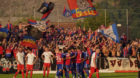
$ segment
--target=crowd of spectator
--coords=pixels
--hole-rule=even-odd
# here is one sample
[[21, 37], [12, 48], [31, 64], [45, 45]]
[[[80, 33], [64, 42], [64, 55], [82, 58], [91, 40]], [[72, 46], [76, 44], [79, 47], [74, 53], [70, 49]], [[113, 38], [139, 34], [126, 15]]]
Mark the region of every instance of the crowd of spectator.
[[[92, 51], [94, 51], [95, 47], [99, 47], [101, 51], [100, 54], [101, 57], [126, 57], [124, 58], [131, 57], [136, 57], [137, 51], [140, 46], [140, 39], [130, 40], [128, 40], [124, 33], [120, 38], [120, 43], [117, 43], [110, 38], [109, 37], [105, 37], [102, 33], [92, 31], [90, 28], [87, 30], [84, 28], [72, 26], [70, 27], [63, 27], [52, 25], [48, 27], [47, 28], [45, 32], [43, 31], [42, 33], [44, 34], [39, 34], [43, 36], [42, 37], [36, 40], [37, 48], [38, 49], [35, 49], [37, 53], [36, 54], [40, 57], [43, 52], [43, 48], [44, 46], [48, 46], [51, 51], [54, 52], [56, 45], [58, 45], [60, 49], [66, 50], [67, 49], [71, 47], [76, 48], [79, 46], [81, 47], [81, 50]], [[31, 28], [31, 25], [23, 25], [22, 23], [18, 23], [20, 24], [16, 26], [12, 26], [12, 25], [9, 21], [6, 27], [9, 31], [8, 37], [6, 38], [0, 38], [0, 57], [6, 57], [6, 54], [9, 53], [11, 54], [10, 58], [15, 56], [16, 54], [17, 48], [22, 46], [22, 48], [25, 52], [26, 54], [26, 48], [28, 47], [23, 47], [20, 43], [22, 40], [24, 36], [31, 36], [30, 32]]]

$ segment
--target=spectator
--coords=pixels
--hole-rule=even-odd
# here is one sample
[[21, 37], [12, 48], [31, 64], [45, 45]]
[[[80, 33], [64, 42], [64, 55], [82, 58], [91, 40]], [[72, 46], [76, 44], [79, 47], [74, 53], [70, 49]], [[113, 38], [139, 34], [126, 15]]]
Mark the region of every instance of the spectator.
[[111, 51], [112, 57], [116, 57], [116, 48], [114, 46], [113, 49]]
[[116, 56], [119, 57], [121, 56], [121, 50], [119, 44], [117, 44], [117, 48], [116, 53], [117, 51]]
[[0, 28], [2, 28], [2, 25], [0, 23]]
[[[43, 47], [44, 45], [49, 47], [53, 53], [56, 46], [56, 45], [60, 45], [64, 46], [68, 48], [72, 46], [76, 47], [80, 45], [81, 47], [86, 48], [84, 47], [89, 48], [88, 50], [89, 54], [90, 52], [94, 51], [95, 45], [99, 46], [99, 47], [101, 50], [102, 51], [101, 54], [102, 57], [127, 57], [129, 56], [136, 57], [136, 53], [138, 45], [140, 44], [140, 40], [138, 39], [132, 41], [132, 44], [131, 42], [127, 43], [127, 38], [125, 34], [121, 35], [122, 43], [115, 43], [112, 39], [105, 36], [99, 32], [94, 32], [89, 28], [88, 32], [87, 30], [86, 32], [85, 27], [83, 30], [80, 26], [79, 28], [73, 27], [74, 28], [67, 27], [63, 27], [51, 25], [51, 26], [46, 28], [46, 32], [42, 32], [45, 34], [41, 34], [43, 38], [39, 38], [37, 41], [36, 39], [37, 49], [34, 49], [33, 52], [34, 52], [40, 57], [43, 51]], [[2, 43], [3, 53], [5, 50], [7, 54], [10, 50], [10, 54], [13, 51], [14, 55], [16, 52], [16, 48], [20, 46], [21, 45], [18, 45], [22, 40], [24, 36], [28, 35], [30, 36], [31, 34], [32, 26], [27, 24], [27, 26], [22, 24], [23, 23], [19, 23], [19, 26], [17, 26], [13, 28], [11, 22], [10, 24], [10, 20], [7, 25], [8, 30], [10, 30], [10, 35], [9, 39], [4, 38], [2, 41]], [[15, 44], [12, 46], [13, 50], [8, 47], [11, 47], [11, 44]], [[27, 47], [23, 48], [25, 51], [26, 54], [26, 48]], [[92, 51], [91, 50], [92, 48]]]
[[7, 28], [10, 32], [11, 30], [12, 32], [13, 26], [10, 22], [11, 21], [8, 21]]
[[0, 58], [2, 58], [3, 54], [3, 50], [4, 50], [0, 41]]

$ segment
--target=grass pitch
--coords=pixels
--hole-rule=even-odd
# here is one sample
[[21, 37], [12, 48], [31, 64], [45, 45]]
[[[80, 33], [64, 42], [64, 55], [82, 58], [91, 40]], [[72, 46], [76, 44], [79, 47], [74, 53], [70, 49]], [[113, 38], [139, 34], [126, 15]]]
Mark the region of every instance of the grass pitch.
[[[137, 78], [137, 73], [100, 73], [100, 78]], [[0, 78], [13, 78], [13, 75], [15, 74], [0, 74]], [[41, 74], [33, 74], [33, 77], [31, 78], [43, 78], [43, 75]], [[50, 73], [49, 78], [55, 78], [55, 74], [51, 74]], [[15, 78], [22, 78], [21, 74], [20, 74]], [[96, 78], [96, 74], [95, 74], [91, 77]], [[70, 78], [72, 78], [72, 75], [70, 75]], [[30, 78], [29, 75], [28, 78]], [[65, 78], [64, 76], [63, 78]], [[47, 78], [47, 77], [46, 76], [46, 78]]]

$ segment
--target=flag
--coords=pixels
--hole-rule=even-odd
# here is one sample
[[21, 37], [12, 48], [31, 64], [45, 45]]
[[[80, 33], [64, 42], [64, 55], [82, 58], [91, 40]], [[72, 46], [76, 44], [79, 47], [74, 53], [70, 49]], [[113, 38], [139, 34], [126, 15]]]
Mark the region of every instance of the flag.
[[66, 12], [66, 7], [64, 5], [63, 16], [65, 16]]
[[70, 15], [71, 17], [71, 13], [70, 10], [66, 9], [66, 7], [64, 5], [63, 16], [69, 17]]
[[29, 24], [33, 25], [37, 24], [37, 21], [35, 20], [29, 19], [28, 22]]
[[4, 32], [4, 33], [8, 34], [8, 29], [4, 28], [0, 28], [0, 32]]
[[48, 2], [50, 3], [44, 3], [44, 4], [47, 9], [43, 11], [43, 17], [42, 15], [41, 20], [43, 20], [47, 19], [47, 18], [50, 14], [52, 11], [54, 7], [54, 3], [52, 2]]
[[49, 20], [45, 22], [46, 21], [41, 21], [29, 20], [29, 25], [30, 23], [32, 27], [33, 26], [35, 28], [36, 28], [41, 31], [45, 31], [46, 29], [46, 24], [47, 26], [50, 21], [51, 20]]
[[40, 21], [38, 21], [30, 19], [29, 18], [28, 23], [31, 24], [33, 26], [38, 26], [45, 25], [49, 25], [47, 24], [51, 21], [49, 20], [45, 22], [43, 21], [44, 22]]
[[[95, 16], [99, 13], [97, 13], [95, 8], [92, 3], [91, 0], [84, 0], [87, 1], [87, 3], [91, 6], [87, 6], [86, 9], [80, 9], [80, 7], [79, 7], [77, 2], [79, 1], [75, 0], [67, 0], [70, 10], [70, 12], [73, 18], [76, 19], [85, 17], [94, 16]], [[81, 3], [81, 5], [82, 5], [82, 4]]]
[[12, 52], [11, 48], [7, 48], [5, 52], [7, 53], [5, 54], [7, 58], [10, 58], [11, 56], [11, 52]]
[[53, 10], [50, 10], [44, 14], [43, 15], [41, 18], [41, 20], [43, 20], [47, 19], [47, 18], [51, 12]]
[[8, 37], [8, 32], [10, 31], [6, 28], [0, 28], [0, 36], [5, 38]]
[[47, 22], [46, 20], [46, 24], [47, 26], [50, 21], [49, 19]]
[[32, 48], [37, 48], [36, 41], [33, 37], [29, 36], [24, 36], [23, 40], [20, 44], [23, 46], [29, 47]]
[[107, 37], [111, 38], [112, 40], [118, 43], [119, 41], [119, 37], [116, 24], [112, 24], [112, 25], [106, 28], [100, 30], [101, 33]]

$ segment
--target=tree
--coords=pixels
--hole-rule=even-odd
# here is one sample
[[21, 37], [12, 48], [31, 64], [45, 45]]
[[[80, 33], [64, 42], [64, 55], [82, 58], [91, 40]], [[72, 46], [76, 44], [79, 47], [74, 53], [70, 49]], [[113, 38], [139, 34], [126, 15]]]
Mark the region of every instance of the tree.
[[[92, 28], [90, 29], [94, 30], [98, 29], [98, 27], [102, 26], [100, 25], [105, 25], [105, 11], [103, 10], [97, 10], [98, 14], [97, 16], [92, 17], [88, 17], [77, 21], [77, 26], [79, 26], [84, 27], [84, 25], [86, 29]], [[111, 21], [110, 20], [110, 19], [109, 15], [107, 15], [106, 18], [106, 23], [108, 27]]]

